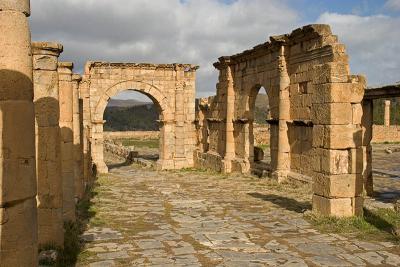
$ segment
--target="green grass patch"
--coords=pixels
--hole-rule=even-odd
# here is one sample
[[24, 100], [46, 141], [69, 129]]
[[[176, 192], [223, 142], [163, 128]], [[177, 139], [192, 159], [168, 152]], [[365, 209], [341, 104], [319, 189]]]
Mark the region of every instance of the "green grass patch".
[[269, 144], [260, 144], [256, 146], [259, 147], [263, 150], [267, 150], [269, 148]]
[[159, 148], [159, 139], [144, 139], [134, 138], [130, 138], [128, 139], [119, 139], [123, 146], [133, 146], [139, 148]]
[[378, 209], [374, 210], [364, 209], [364, 215], [359, 217], [339, 218], [338, 217], [322, 216], [314, 214], [310, 214], [306, 215], [306, 219], [307, 219], [322, 232], [330, 233], [349, 234], [361, 239], [380, 241], [390, 241], [400, 245], [400, 238], [396, 233], [395, 235], [396, 229], [400, 229], [400, 214], [393, 210], [389, 209]]

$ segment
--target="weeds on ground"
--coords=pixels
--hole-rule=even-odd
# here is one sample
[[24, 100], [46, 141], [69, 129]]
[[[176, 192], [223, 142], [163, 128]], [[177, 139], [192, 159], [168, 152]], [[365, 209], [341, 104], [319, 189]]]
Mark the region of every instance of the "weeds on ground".
[[40, 262], [40, 264], [47, 266], [67, 267], [74, 266], [77, 261], [78, 256], [81, 257], [80, 253], [84, 245], [80, 237], [86, 229], [88, 221], [94, 216], [96, 212], [92, 209], [92, 205], [91, 200], [97, 193], [91, 188], [86, 192], [84, 197], [80, 200], [76, 206], [76, 217], [77, 217], [75, 222], [70, 221], [64, 222], [64, 246], [63, 248], [51, 245], [44, 246], [40, 248], [40, 251], [45, 250], [56, 250], [58, 254], [57, 261], [55, 262]]
[[262, 148], [260, 149], [265, 150], [269, 148], [269, 144], [258, 144], [257, 147]]
[[340, 218], [328, 216], [322, 216], [311, 213], [305, 216], [309, 221], [321, 231], [328, 233], [350, 234], [360, 239], [383, 241], [389, 241], [400, 245], [400, 236], [395, 232], [398, 232], [400, 228], [400, 214], [393, 210], [389, 209], [376, 209], [374, 210], [364, 209], [364, 215], [359, 217]]

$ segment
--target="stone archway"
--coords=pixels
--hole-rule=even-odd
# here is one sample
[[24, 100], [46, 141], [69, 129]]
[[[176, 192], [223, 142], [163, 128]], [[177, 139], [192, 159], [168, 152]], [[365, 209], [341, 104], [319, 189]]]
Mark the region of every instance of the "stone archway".
[[104, 111], [110, 98], [125, 90], [133, 90], [143, 93], [153, 100], [160, 110], [160, 158], [158, 162], [159, 169], [176, 169], [193, 166], [193, 153], [195, 145], [196, 134], [194, 125], [195, 117], [194, 111], [195, 99], [195, 73], [197, 66], [185, 64], [164, 64], [160, 65], [152, 64], [116, 63], [91, 62], [87, 64], [83, 82], [89, 86], [90, 118], [90, 136], [92, 161], [96, 166], [97, 172], [106, 173], [108, 169], [104, 162], [103, 155], [103, 117]]

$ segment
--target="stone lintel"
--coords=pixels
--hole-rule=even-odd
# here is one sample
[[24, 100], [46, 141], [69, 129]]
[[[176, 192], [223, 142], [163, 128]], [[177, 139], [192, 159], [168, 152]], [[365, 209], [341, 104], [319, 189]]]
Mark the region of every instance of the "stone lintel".
[[160, 69], [175, 70], [180, 69], [186, 71], [186, 72], [191, 71], [196, 71], [199, 67], [198, 65], [181, 63], [164, 64], [144, 63], [132, 63], [110, 62], [104, 62], [90, 61], [86, 63], [85, 68], [85, 73], [90, 73], [91, 68], [97, 68], [101, 67], [114, 68], [120, 69], [121, 68], [147, 69], [153, 70]]

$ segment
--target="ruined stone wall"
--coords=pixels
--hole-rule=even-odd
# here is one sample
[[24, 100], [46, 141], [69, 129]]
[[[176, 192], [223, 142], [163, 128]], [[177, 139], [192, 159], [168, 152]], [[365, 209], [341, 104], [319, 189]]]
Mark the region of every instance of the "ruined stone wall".
[[[364, 94], [365, 82], [363, 77], [350, 75], [348, 60], [344, 45], [338, 42], [338, 37], [332, 34], [329, 25], [308, 25], [289, 34], [271, 37], [269, 42], [257, 46], [242, 53], [228, 57], [222, 57], [214, 65], [220, 72], [216, 96], [206, 115], [208, 123], [209, 143], [209, 151], [196, 151], [197, 162], [203, 163], [211, 160], [219, 160], [225, 172], [237, 171], [248, 172], [253, 162], [254, 146], [254, 103], [260, 87], [265, 87], [269, 99], [271, 117], [268, 121], [270, 126], [271, 167], [275, 178], [279, 181], [306, 175], [314, 184], [313, 208], [320, 213], [341, 216], [348, 216], [362, 213], [362, 203], [363, 159], [368, 141], [364, 145], [361, 125], [362, 109], [361, 102]], [[209, 122], [216, 122], [216, 126]]]
[[92, 150], [91, 152], [93, 160], [99, 172], [107, 172], [103, 157], [103, 114], [109, 99], [124, 90], [135, 90], [143, 93], [151, 98], [160, 111], [160, 159], [158, 163], [161, 169], [177, 169], [193, 166], [193, 153], [196, 142], [196, 134], [194, 125], [195, 115], [195, 73], [197, 66], [185, 64], [169, 64], [159, 65], [153, 64], [115, 63], [89, 62], [86, 66], [85, 75], [88, 82], [91, 118], [91, 125], [90, 129]]
[[372, 142], [374, 143], [395, 142], [400, 142], [400, 126], [398, 125], [391, 125], [387, 126], [383, 125], [373, 125], [372, 132], [373, 137], [372, 138]]
[[104, 132], [104, 138], [107, 139], [123, 139], [130, 138], [149, 139], [157, 139], [161, 136], [159, 131], [119, 131], [117, 132]]

